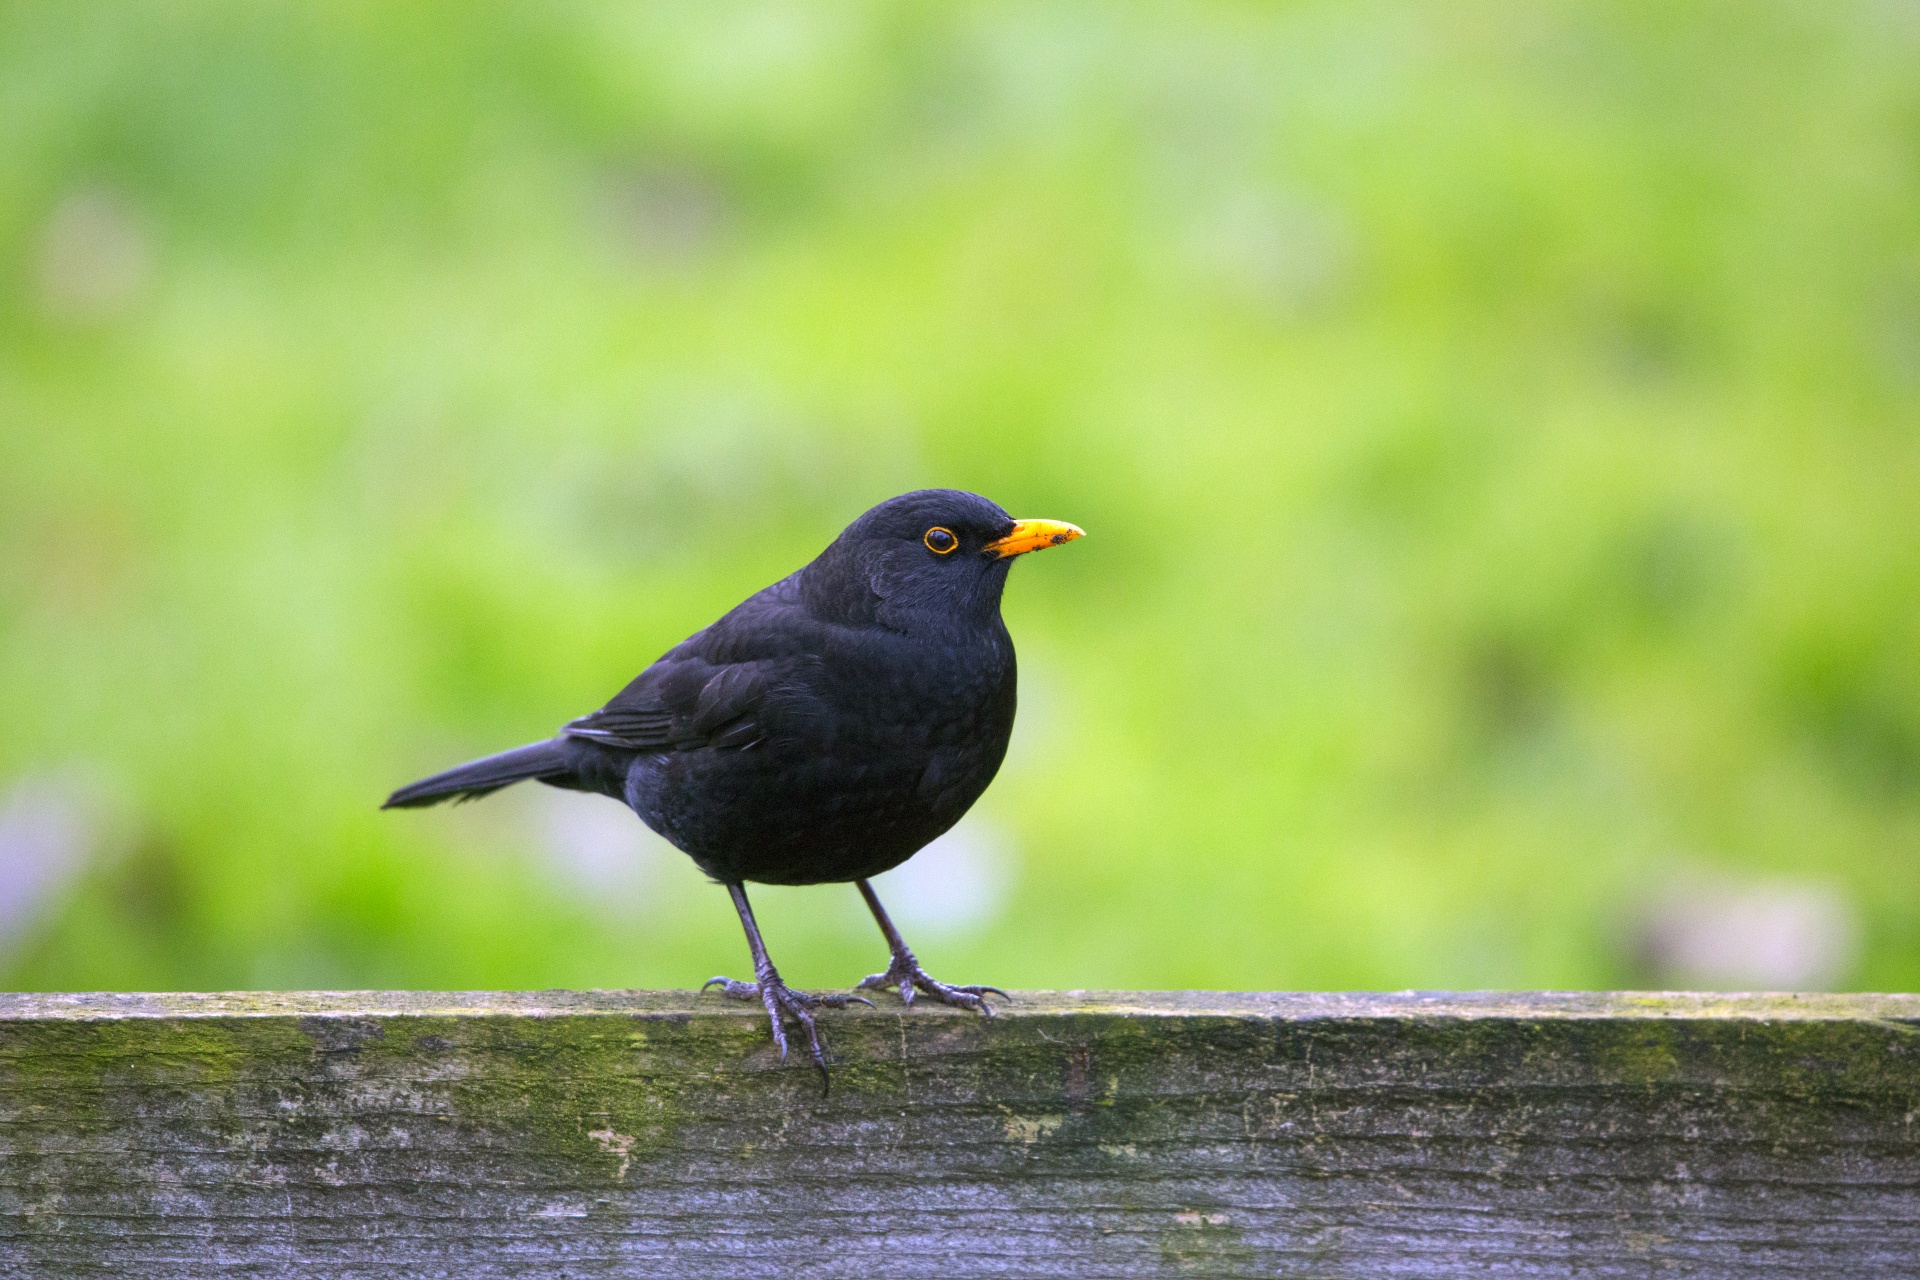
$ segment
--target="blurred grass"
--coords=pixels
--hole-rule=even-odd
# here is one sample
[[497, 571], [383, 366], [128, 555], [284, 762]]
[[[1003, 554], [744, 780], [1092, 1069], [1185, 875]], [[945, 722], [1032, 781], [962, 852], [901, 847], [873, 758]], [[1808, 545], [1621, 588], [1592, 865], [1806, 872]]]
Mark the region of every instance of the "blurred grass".
[[[395, 783], [548, 732], [745, 594], [799, 565], [871, 501], [923, 484], [977, 488], [1016, 512], [1076, 520], [1094, 536], [1018, 569], [1006, 604], [1023, 662], [1023, 740], [982, 807], [1020, 849], [1013, 894], [993, 925], [922, 951], [938, 974], [1015, 986], [1612, 986], [1640, 979], [1622, 924], [1638, 898], [1691, 866], [1838, 884], [1866, 920], [1857, 987], [1920, 987], [1920, 11], [1905, 3], [1040, 5], [12, 4], [0, 10], [0, 779], [66, 770], [93, 780], [114, 838], [69, 893], [0, 959], [11, 987], [684, 985], [743, 963], [732, 912], [687, 864], [624, 915], [559, 883], [513, 798], [431, 816], [374, 812]], [[840, 986], [878, 966], [877, 940], [824, 889], [761, 892], [773, 951], [797, 982]]]

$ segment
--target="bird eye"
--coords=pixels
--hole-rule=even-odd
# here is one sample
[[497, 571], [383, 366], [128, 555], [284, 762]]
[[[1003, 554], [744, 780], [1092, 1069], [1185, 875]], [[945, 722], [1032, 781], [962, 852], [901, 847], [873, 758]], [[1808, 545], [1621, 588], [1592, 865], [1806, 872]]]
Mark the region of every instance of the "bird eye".
[[951, 553], [958, 545], [958, 540], [950, 530], [936, 526], [927, 531], [923, 539], [925, 545], [936, 554], [945, 555]]

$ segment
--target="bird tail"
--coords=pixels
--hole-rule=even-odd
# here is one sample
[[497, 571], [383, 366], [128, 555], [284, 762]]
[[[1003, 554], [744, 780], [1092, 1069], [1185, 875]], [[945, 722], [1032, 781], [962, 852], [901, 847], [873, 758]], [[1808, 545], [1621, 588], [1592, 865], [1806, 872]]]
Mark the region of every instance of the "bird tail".
[[531, 744], [469, 762], [398, 789], [390, 795], [381, 808], [421, 807], [433, 805], [449, 798], [463, 800], [479, 798], [521, 780], [561, 778], [573, 772], [574, 766], [569, 740], [563, 737]]

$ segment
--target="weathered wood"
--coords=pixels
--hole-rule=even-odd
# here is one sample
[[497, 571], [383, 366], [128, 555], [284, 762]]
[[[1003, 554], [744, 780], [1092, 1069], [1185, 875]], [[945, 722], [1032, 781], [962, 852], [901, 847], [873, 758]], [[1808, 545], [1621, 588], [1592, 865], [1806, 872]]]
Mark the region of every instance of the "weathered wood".
[[837, 1058], [830, 1097], [809, 1068], [777, 1064], [755, 1008], [687, 993], [0, 995], [0, 1276], [765, 1276], [770, 1277], [1559, 1275], [1920, 1276], [1920, 997], [1504, 994], [1290, 995], [1027, 993], [994, 1022], [941, 1009], [855, 1011], [823, 1019]]

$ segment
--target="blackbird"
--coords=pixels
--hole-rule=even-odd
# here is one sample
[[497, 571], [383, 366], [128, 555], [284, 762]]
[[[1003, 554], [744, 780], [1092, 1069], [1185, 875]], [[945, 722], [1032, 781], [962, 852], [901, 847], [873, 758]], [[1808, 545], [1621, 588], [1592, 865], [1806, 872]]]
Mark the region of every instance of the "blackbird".
[[809, 565], [752, 596], [660, 657], [599, 710], [570, 722], [554, 738], [479, 759], [396, 790], [382, 807], [411, 807], [482, 796], [524, 779], [618, 798], [730, 892], [752, 955], [754, 982], [711, 978], [730, 997], [761, 1000], [783, 1059], [787, 1053], [786, 1019], [802, 1027], [813, 1062], [825, 1074], [825, 1059], [812, 1009], [870, 1002], [857, 995], [804, 993], [787, 988], [761, 940], [744, 885], [855, 882], [891, 950], [887, 969], [860, 982], [857, 990], [895, 989], [909, 1006], [918, 993], [990, 1016], [993, 986], [941, 984], [926, 973], [885, 912], [869, 881], [907, 859], [954, 824], [986, 789], [1004, 758], [1016, 710], [1016, 654], [999, 609], [1012, 559], [1083, 536], [1071, 523], [1014, 519], [981, 495], [936, 488], [884, 501], [855, 520]]

